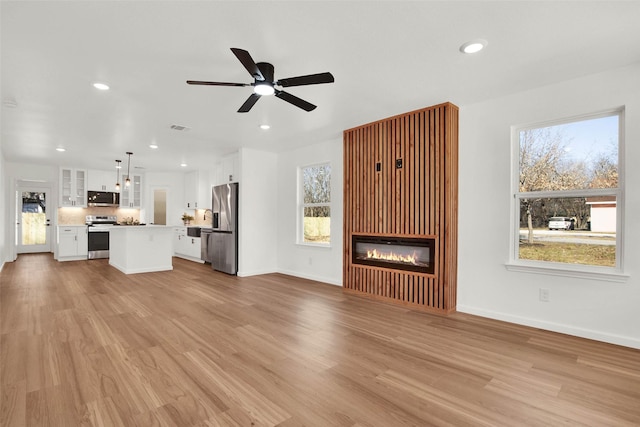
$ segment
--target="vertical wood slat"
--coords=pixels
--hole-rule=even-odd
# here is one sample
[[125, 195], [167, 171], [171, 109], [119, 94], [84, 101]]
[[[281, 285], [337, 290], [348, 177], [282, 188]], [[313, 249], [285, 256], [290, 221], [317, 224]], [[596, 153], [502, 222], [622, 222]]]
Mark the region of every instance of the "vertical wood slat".
[[[458, 108], [448, 103], [396, 116], [349, 130], [344, 131], [344, 262], [343, 285], [345, 290], [414, 307], [445, 313], [455, 311], [457, 268], [457, 164]], [[353, 233], [380, 235], [399, 234], [416, 237], [428, 236], [435, 237], [435, 270], [433, 275], [351, 265], [351, 239]], [[402, 168], [396, 168], [397, 159], [402, 159]], [[376, 171], [377, 162], [381, 165], [381, 171]]]

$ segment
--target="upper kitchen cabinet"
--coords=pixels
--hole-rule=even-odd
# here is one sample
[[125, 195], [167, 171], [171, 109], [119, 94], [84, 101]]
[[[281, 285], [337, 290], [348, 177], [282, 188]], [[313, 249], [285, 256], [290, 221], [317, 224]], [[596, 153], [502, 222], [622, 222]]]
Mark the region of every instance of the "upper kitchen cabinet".
[[126, 176], [122, 178], [120, 202], [120, 206], [123, 208], [141, 208], [142, 202], [142, 184], [143, 176], [139, 174], [135, 174], [130, 176], [130, 180], [131, 182], [129, 186], [124, 185], [124, 183]]
[[185, 209], [211, 209], [211, 189], [210, 174], [206, 171], [201, 170], [190, 172], [185, 174]]
[[239, 158], [238, 152], [220, 159], [222, 160], [214, 165], [214, 176], [212, 182], [213, 185], [217, 185], [226, 184], [234, 182], [239, 182], [240, 174]]
[[115, 172], [99, 170], [88, 170], [88, 191], [108, 191], [112, 192], [116, 191], [115, 186], [117, 178]]
[[63, 207], [87, 207], [87, 171], [82, 169], [62, 168], [60, 170], [59, 182], [60, 206]]

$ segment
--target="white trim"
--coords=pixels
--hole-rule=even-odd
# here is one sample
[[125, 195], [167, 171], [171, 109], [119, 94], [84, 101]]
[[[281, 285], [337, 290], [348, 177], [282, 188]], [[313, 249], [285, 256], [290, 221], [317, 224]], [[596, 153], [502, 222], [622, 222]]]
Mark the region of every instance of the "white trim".
[[264, 269], [266, 270], [248, 271], [238, 271], [237, 274], [238, 277], [247, 277], [261, 275], [277, 273], [277, 269]]
[[297, 271], [288, 270], [284, 269], [278, 269], [277, 272], [278, 273], [301, 278], [311, 280], [328, 284], [336, 286], [342, 287], [342, 282], [338, 281], [322, 276], [318, 276], [307, 274], [301, 273]]
[[[302, 171], [307, 168], [316, 167], [328, 166], [331, 174], [332, 176], [333, 169], [332, 165], [330, 161], [321, 162], [304, 165], [297, 167], [297, 190], [296, 223], [296, 239], [295, 244], [299, 245], [330, 248], [331, 246], [331, 234], [329, 243], [322, 243], [304, 242], [304, 209], [307, 207], [321, 207], [326, 206], [329, 208], [330, 214], [329, 218], [331, 218], [332, 204], [331, 198], [327, 203], [304, 203], [304, 189]], [[330, 189], [332, 188], [333, 178], [331, 175]]]
[[206, 263], [205, 262], [205, 261], [199, 258], [197, 258], [184, 254], [178, 253], [174, 253], [172, 256], [176, 257], [190, 261], [202, 264]]
[[164, 271], [169, 271], [173, 270], [173, 265], [165, 266], [160, 266], [140, 268], [126, 268], [114, 263], [113, 264], [110, 260], [109, 265], [110, 265], [125, 274], [131, 274], [146, 273]]
[[[596, 270], [597, 267], [593, 266], [571, 265], [555, 263], [544, 261], [531, 261], [526, 264], [521, 260], [517, 262], [512, 262], [505, 264], [505, 268], [510, 271], [538, 274], [543, 274], [567, 277], [571, 277], [585, 279], [623, 283], [629, 279], [630, 275], [620, 272], [611, 270], [605, 267], [600, 271]], [[588, 267], [590, 268], [578, 269], [580, 267]]]
[[507, 322], [541, 329], [608, 343], [633, 348], [640, 349], [640, 340], [635, 338], [588, 329], [575, 327], [568, 325], [525, 317], [512, 315], [505, 313], [488, 310], [470, 306], [458, 305], [456, 311], [488, 318]]
[[[624, 233], [624, 151], [625, 107], [621, 106], [601, 111], [542, 122], [511, 126], [511, 192], [513, 200], [510, 205], [511, 227], [510, 231], [509, 258], [506, 268], [511, 271], [515, 271], [619, 282], [625, 282], [630, 275], [625, 274], [623, 262]], [[585, 121], [612, 116], [618, 116], [618, 188], [543, 191], [519, 192], [519, 186], [520, 166], [519, 162], [520, 144], [520, 132], [522, 131]], [[520, 200], [528, 198], [564, 198], [598, 196], [600, 195], [611, 195], [616, 197], [616, 252], [615, 267], [599, 267], [594, 265], [562, 264], [544, 261], [523, 260], [519, 258], [520, 230]]]
[[[517, 131], [534, 129], [554, 126], [602, 118], [617, 115], [622, 119], [624, 117], [625, 105], [607, 109], [596, 112], [587, 113], [578, 115], [538, 122], [521, 124], [512, 126], [512, 129], [516, 129]], [[623, 129], [622, 123], [619, 129]]]

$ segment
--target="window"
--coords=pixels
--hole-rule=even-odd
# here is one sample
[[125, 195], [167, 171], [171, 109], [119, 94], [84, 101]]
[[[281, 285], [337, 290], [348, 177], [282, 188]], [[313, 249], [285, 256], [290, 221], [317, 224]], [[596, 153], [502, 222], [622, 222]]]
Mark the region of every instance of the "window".
[[299, 169], [299, 186], [300, 190], [299, 201], [299, 243], [309, 244], [330, 245], [330, 213], [331, 191], [331, 167], [329, 163], [303, 167]]
[[621, 273], [622, 204], [623, 200], [621, 163], [619, 153], [622, 146], [623, 109], [540, 125], [514, 128], [513, 136], [514, 144], [514, 248], [512, 254], [512, 265], [548, 268], [569, 271]]

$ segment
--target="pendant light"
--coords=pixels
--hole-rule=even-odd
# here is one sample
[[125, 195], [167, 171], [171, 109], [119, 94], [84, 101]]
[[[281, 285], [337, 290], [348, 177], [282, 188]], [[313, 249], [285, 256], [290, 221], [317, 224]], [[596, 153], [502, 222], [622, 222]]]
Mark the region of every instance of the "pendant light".
[[119, 174], [121, 160], [115, 160], [116, 162], [117, 178], [115, 186], [115, 190], [118, 191], [120, 191]]
[[130, 158], [133, 153], [131, 152], [126, 152], [126, 153], [128, 156], [128, 164], [127, 173], [127, 177], [125, 181], [125, 187], [129, 187], [131, 183], [130, 178]]

